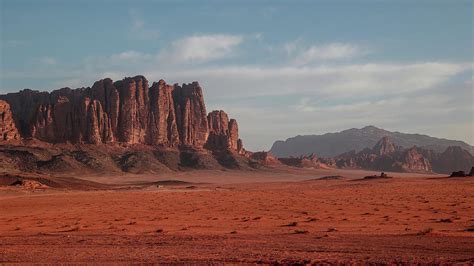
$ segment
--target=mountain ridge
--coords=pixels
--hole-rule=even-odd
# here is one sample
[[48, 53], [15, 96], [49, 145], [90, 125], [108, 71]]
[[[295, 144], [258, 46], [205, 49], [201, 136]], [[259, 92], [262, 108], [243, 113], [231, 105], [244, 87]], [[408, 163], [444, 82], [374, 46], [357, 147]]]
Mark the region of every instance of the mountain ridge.
[[448, 146], [458, 146], [466, 150], [472, 154], [474, 153], [474, 147], [462, 141], [432, 137], [424, 134], [408, 133], [404, 133], [396, 131], [390, 131], [372, 126], [366, 126], [360, 129], [356, 128], [347, 129], [339, 132], [332, 132], [319, 135], [300, 135], [282, 140], [278, 140], [274, 142], [270, 150], [271, 153], [278, 157], [300, 156], [315, 153], [319, 156], [328, 157], [333, 157], [352, 150], [360, 151], [366, 148], [371, 148], [384, 136], [390, 137], [396, 145], [408, 148], [415, 146], [433, 150], [439, 152], [443, 152]]

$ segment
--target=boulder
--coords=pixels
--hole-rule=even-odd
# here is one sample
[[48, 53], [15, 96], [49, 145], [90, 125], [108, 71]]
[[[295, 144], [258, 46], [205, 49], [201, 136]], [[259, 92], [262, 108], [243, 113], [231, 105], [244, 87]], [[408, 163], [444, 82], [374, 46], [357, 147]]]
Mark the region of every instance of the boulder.
[[464, 171], [455, 171], [451, 173], [450, 177], [466, 177], [466, 175]]

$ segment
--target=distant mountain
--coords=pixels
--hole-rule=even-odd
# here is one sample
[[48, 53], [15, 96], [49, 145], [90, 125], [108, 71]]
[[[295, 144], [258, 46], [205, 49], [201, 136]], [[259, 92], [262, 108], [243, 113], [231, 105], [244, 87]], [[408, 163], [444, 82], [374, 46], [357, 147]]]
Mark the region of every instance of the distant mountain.
[[327, 133], [323, 135], [308, 135], [289, 138], [285, 141], [276, 141], [271, 148], [270, 152], [277, 157], [283, 157], [307, 155], [314, 153], [322, 157], [333, 157], [352, 150], [359, 152], [366, 148], [372, 148], [378, 141], [384, 137], [389, 137], [395, 145], [405, 148], [409, 148], [415, 146], [438, 152], [444, 152], [449, 146], [458, 146], [474, 155], [474, 147], [462, 141], [442, 139], [419, 134], [411, 134], [389, 131], [372, 126], [367, 126], [360, 129], [354, 128], [335, 133]]

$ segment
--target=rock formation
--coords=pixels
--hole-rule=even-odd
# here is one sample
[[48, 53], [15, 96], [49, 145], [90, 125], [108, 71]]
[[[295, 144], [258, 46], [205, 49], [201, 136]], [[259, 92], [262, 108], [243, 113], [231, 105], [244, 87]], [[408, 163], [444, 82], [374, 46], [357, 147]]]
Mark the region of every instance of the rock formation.
[[208, 124], [209, 134], [206, 145], [210, 149], [227, 149], [237, 151], [241, 153], [243, 149], [243, 145], [241, 140], [239, 139], [238, 130], [238, 125], [236, 119], [228, 119], [228, 115], [224, 111], [220, 110], [221, 111], [214, 111], [208, 114], [207, 118]]
[[442, 154], [435, 151], [422, 148], [416, 146], [406, 149], [400, 147], [393, 144], [391, 139], [384, 137], [371, 149], [365, 149], [359, 152], [352, 151], [339, 155], [334, 158], [336, 166], [342, 168], [356, 168], [385, 171], [412, 172], [428, 173], [432, 172], [441, 173], [450, 173], [455, 170], [459, 169], [463, 169], [467, 172], [474, 164], [474, 157], [468, 151], [456, 146], [449, 146]]
[[279, 161], [284, 164], [290, 166], [296, 167], [313, 168], [328, 168], [328, 165], [314, 154], [309, 155], [296, 157], [278, 158]]
[[413, 147], [409, 149], [405, 150], [404, 150], [399, 158], [399, 165], [402, 171], [405, 172], [431, 172], [433, 171], [432, 166], [429, 160], [423, 156], [416, 146]]
[[158, 83], [154, 83], [150, 89], [150, 132], [147, 142], [151, 144], [175, 147], [180, 144], [180, 138], [177, 125], [175, 107], [173, 97], [174, 86], [168, 85], [161, 79]]
[[354, 151], [348, 152], [335, 157], [336, 165], [341, 168], [357, 168], [381, 171], [413, 172], [429, 173], [433, 171], [430, 161], [424, 157], [421, 150], [415, 146], [409, 149], [404, 149], [394, 144], [391, 139], [387, 137], [384, 137], [376, 143], [372, 149], [367, 148], [357, 153]]
[[10, 106], [7, 102], [0, 100], [0, 142], [2, 141], [18, 140], [20, 137], [19, 133], [15, 125], [10, 108]]
[[173, 93], [177, 122], [181, 143], [186, 146], [203, 147], [207, 140], [209, 132], [206, 109], [201, 88], [197, 82], [193, 82], [192, 84], [184, 84], [181, 87], [176, 84]]
[[281, 162], [269, 152], [262, 151], [260, 152], [255, 152], [250, 155], [250, 158], [260, 163], [260, 164], [269, 166], [272, 165], [277, 165], [281, 164]]
[[397, 146], [396, 146], [388, 136], [384, 136], [381, 140], [379, 140], [372, 149], [372, 153], [378, 155], [384, 155], [389, 154], [401, 149]]
[[63, 88], [50, 93], [27, 90], [0, 96], [0, 119], [0, 132], [4, 140], [15, 139], [19, 137], [32, 138], [51, 143], [87, 143], [91, 144], [110, 143], [142, 144], [173, 148], [178, 147], [200, 149], [204, 148], [234, 151], [240, 153], [244, 151], [242, 142], [238, 136], [238, 126], [236, 120], [230, 119], [224, 111], [214, 111], [207, 114], [201, 86], [196, 82], [181, 85], [168, 85], [163, 80], [153, 83], [150, 87], [146, 77], [136, 76], [114, 82], [108, 78], [95, 82], [91, 88], [81, 88], [77, 89]]
[[277, 157], [283, 157], [298, 156], [313, 153], [315, 153], [322, 157], [334, 157], [346, 152], [353, 150], [359, 152], [366, 148], [372, 148], [383, 136], [388, 136], [393, 142], [393, 143], [406, 149], [415, 146], [434, 151], [440, 153], [444, 151], [450, 146], [458, 146], [474, 155], [474, 147], [462, 141], [442, 139], [419, 134], [410, 134], [397, 132], [393, 132], [372, 126], [368, 126], [361, 128], [354, 128], [345, 130], [340, 132], [328, 133], [320, 135], [300, 135], [283, 140], [276, 140], [269, 151]]

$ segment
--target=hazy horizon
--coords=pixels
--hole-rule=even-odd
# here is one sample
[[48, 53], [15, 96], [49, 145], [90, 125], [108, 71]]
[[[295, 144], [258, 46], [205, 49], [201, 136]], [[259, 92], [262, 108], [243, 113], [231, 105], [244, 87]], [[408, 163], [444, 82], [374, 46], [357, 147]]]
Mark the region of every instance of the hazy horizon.
[[207, 110], [222, 109], [238, 121], [241, 137], [249, 150], [269, 150], [274, 141], [299, 135], [321, 134], [372, 125], [391, 131], [425, 134], [434, 137], [458, 140], [474, 145], [473, 42], [472, 1], [425, 1], [413, 2], [366, 1], [358, 3], [342, 1], [336, 3], [323, 1], [271, 2], [212, 2], [193, 3], [161, 1], [154, 3], [147, 1], [128, 2], [124, 1], [11, 1], [1, 0], [0, 94], [18, 91], [25, 88], [49, 91], [67, 86], [72, 88], [92, 86], [94, 81], [107, 77], [117, 80], [126, 76], [143, 75], [151, 82], [163, 79], [169, 83], [188, 83], [196, 80], [203, 86]]

